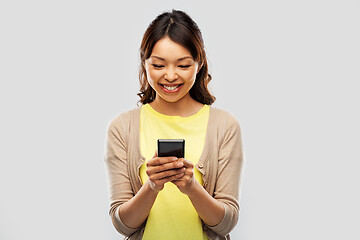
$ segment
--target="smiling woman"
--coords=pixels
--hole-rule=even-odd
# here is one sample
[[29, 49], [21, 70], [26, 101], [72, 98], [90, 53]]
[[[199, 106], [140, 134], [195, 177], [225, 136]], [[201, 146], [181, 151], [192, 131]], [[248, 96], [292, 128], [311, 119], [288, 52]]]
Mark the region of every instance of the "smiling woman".
[[[217, 99], [210, 94], [207, 87], [211, 77], [209, 72], [201, 33], [196, 23], [183, 11], [173, 10], [159, 15], [149, 26], [144, 34], [140, 49], [141, 65], [139, 77], [141, 87], [138, 95], [142, 104], [140, 108], [136, 108], [120, 114], [110, 122], [108, 128], [105, 161], [107, 165], [110, 187], [110, 213], [115, 229], [130, 239], [193, 239], [197, 240], [230, 239], [230, 232], [236, 225], [239, 214], [239, 201], [240, 177], [243, 164], [241, 136], [239, 123], [231, 113], [209, 106]], [[184, 158], [177, 158], [173, 156], [157, 156], [157, 139], [185, 139]]]
[[[141, 87], [138, 96], [142, 99], [138, 100], [143, 104], [149, 103], [153, 108], [162, 113], [172, 115], [189, 116], [195, 113], [205, 104], [211, 105], [216, 99], [209, 91], [207, 86], [212, 78], [208, 71], [208, 66], [201, 32], [196, 23], [185, 13], [181, 11], [173, 11], [171, 16], [167, 13], [159, 15], [149, 26], [144, 35], [140, 49], [141, 66], [139, 76], [140, 83]], [[172, 87], [181, 83], [179, 88], [175, 90], [171, 88], [166, 89], [163, 85]]]
[[197, 112], [203, 105], [198, 104], [190, 95], [189, 91], [193, 86], [195, 82], [196, 76], [199, 70], [199, 65], [192, 57], [189, 51], [184, 47], [171, 40], [168, 36], [166, 36], [157, 42], [153, 48], [151, 56], [145, 61], [145, 67], [147, 75], [146, 77], [150, 86], [157, 92], [155, 100], [149, 104], [156, 110], [163, 113], [169, 112], [169, 109], [173, 109], [175, 104], [178, 105], [174, 108], [185, 109], [181, 106], [190, 105], [197, 105], [195, 112], [185, 113], [191, 115]]

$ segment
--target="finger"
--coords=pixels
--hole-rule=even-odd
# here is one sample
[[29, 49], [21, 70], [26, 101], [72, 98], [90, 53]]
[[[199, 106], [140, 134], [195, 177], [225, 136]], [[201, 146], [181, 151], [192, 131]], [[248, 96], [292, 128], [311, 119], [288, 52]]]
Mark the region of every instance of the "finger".
[[158, 153], [157, 150], [155, 150], [155, 154], [153, 156], [151, 160], [147, 161], [146, 165], [148, 165], [148, 162], [151, 161], [157, 157], [158, 157]]
[[180, 173], [180, 174], [175, 175], [170, 178], [169, 181], [177, 181], [183, 177], [184, 175], [184, 173]]
[[168, 182], [172, 182], [177, 180], [183, 177], [184, 175], [184, 173], [181, 173], [174, 175], [170, 177], [164, 178], [160, 180], [158, 180], [159, 184], [164, 184]]
[[174, 175], [180, 174], [181, 173], [185, 173], [186, 169], [185, 168], [181, 168], [179, 169], [174, 169], [160, 172], [149, 175], [149, 179], [152, 181], [161, 180], [161, 179], [170, 177]]
[[147, 166], [156, 166], [161, 165], [167, 163], [173, 162], [177, 160], [177, 158], [175, 157], [155, 157], [147, 162]]
[[182, 179], [184, 176], [183, 174], [181, 177], [171, 181], [173, 183], [176, 185], [178, 185], [176, 184], [180, 182], [184, 180]]
[[185, 175], [191, 177], [195, 176], [194, 175], [193, 169], [191, 168], [186, 168]]
[[185, 168], [184, 176], [183, 176], [182, 180], [186, 180], [187, 181], [193, 177], [194, 175], [193, 170], [190, 168]]
[[185, 158], [181, 158], [182, 162], [183, 162], [185, 167], [188, 168], [193, 168], [193, 163], [186, 159]]
[[195, 179], [195, 176], [192, 170], [188, 168], [186, 168], [186, 169], [183, 176], [182, 177], [172, 181], [175, 184], [177, 184], [184, 181], [186, 182], [191, 181]]
[[153, 166], [149, 165], [147, 167], [146, 172], [149, 176], [153, 174], [157, 173], [174, 169], [178, 169], [184, 167], [184, 166], [183, 162], [179, 161], [174, 161], [176, 162], [167, 163], [160, 165]]

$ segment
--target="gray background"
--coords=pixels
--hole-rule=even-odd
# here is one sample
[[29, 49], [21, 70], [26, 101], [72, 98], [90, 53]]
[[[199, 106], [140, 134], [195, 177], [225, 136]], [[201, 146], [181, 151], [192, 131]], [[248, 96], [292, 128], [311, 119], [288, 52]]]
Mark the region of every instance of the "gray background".
[[139, 48], [142, 36], [149, 23], [159, 14], [172, 8], [184, 10], [197, 22], [203, 34], [212, 78], [210, 89], [217, 98], [214, 106], [229, 111], [235, 115], [241, 124], [246, 161], [242, 193], [240, 219], [232, 234], [234, 239], [254, 240], [265, 239], [359, 239], [359, 155], [359, 88], [360, 72], [359, 1], [341, 0], [263, 1], [134, 1], [130, 3], [119, 1], [0, 1], [0, 104], [1, 108], [0, 141], [0, 240], [35, 239], [39, 240], [82, 239], [120, 239], [108, 216], [108, 189], [104, 161], [105, 132], [108, 122], [121, 112], [137, 107]]

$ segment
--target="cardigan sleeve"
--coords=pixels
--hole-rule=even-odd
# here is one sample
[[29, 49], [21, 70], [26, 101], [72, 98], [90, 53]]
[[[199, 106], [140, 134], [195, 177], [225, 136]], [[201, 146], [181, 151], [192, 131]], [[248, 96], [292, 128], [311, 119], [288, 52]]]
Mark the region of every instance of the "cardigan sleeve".
[[219, 144], [218, 167], [217, 178], [213, 197], [222, 203], [225, 209], [225, 214], [222, 220], [215, 226], [206, 226], [213, 231], [222, 236], [226, 236], [237, 224], [239, 216], [239, 196], [241, 184], [241, 177], [244, 163], [243, 158], [242, 144], [240, 124], [233, 115], [229, 114], [225, 122], [222, 140]]
[[138, 230], [139, 228], [134, 229], [126, 226], [120, 219], [119, 212], [121, 205], [131, 199], [134, 195], [133, 191], [131, 187], [127, 164], [127, 143], [126, 139], [128, 135], [127, 129], [126, 118], [124, 120], [120, 115], [109, 123], [107, 130], [105, 153], [105, 162], [107, 171], [110, 196], [110, 206], [109, 215], [111, 216], [112, 222], [117, 231], [125, 236], [129, 236]]

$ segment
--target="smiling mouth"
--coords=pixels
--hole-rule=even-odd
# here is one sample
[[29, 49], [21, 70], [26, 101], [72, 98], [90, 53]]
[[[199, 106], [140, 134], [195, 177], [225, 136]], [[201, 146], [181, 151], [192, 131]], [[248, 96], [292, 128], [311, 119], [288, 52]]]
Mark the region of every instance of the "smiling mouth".
[[171, 86], [163, 85], [165, 84], [160, 84], [165, 91], [168, 92], [175, 92], [184, 84], [180, 84]]

